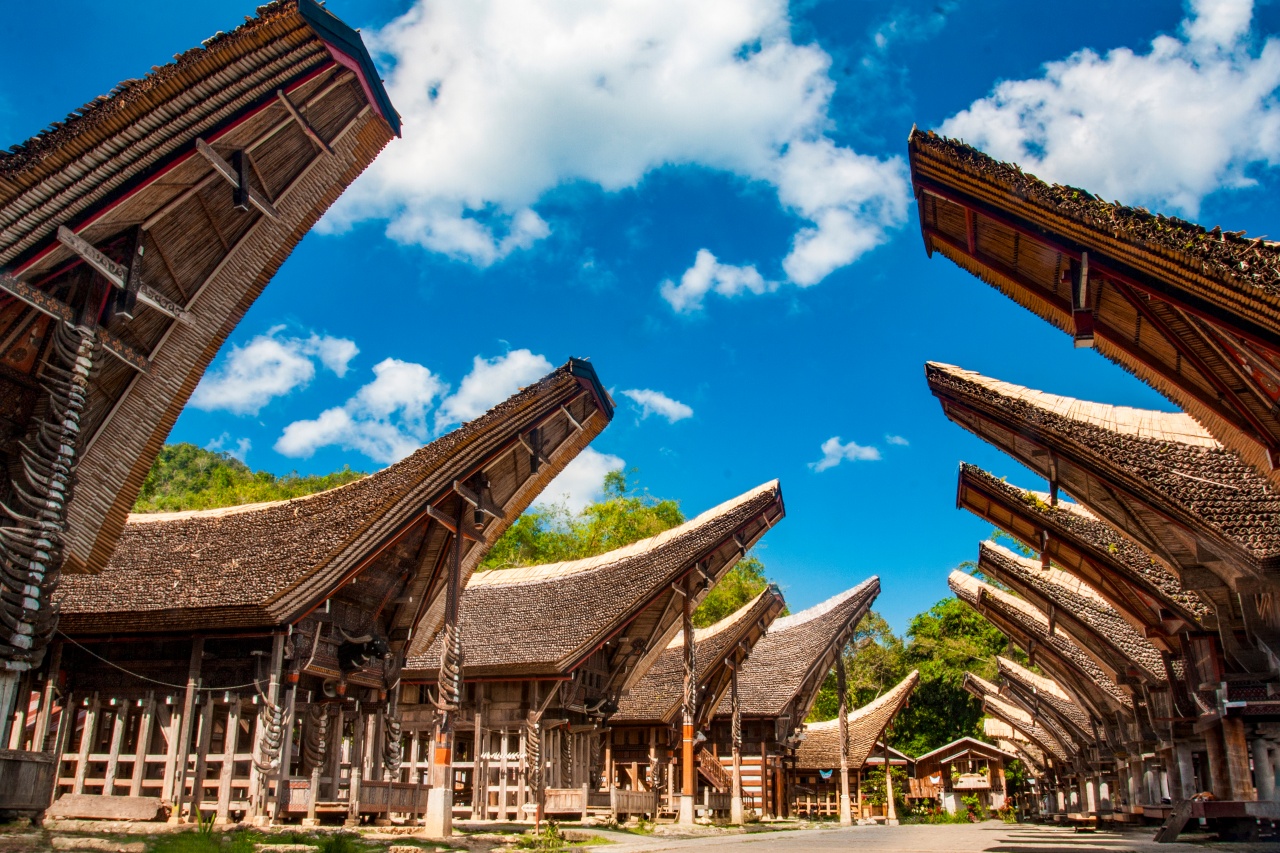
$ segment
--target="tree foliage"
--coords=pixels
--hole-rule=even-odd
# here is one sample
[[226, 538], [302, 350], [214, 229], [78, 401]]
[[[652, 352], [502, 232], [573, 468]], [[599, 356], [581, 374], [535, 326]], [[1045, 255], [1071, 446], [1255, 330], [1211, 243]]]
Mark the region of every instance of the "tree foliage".
[[139, 512], [197, 510], [300, 497], [349, 483], [366, 475], [346, 467], [331, 474], [302, 476], [295, 473], [279, 476], [263, 471], [254, 472], [245, 464], [227, 453], [209, 451], [188, 443], [164, 445], [144, 482], [133, 510]]
[[[685, 517], [676, 500], [655, 498], [636, 484], [633, 471], [618, 470], [605, 474], [602, 499], [575, 513], [562, 503], [535, 506], [522, 515], [498, 540], [480, 565], [479, 570], [504, 569], [592, 557], [658, 534], [684, 523]], [[752, 555], [742, 560], [710, 591], [694, 614], [694, 625], [701, 627], [712, 624], [747, 603], [768, 584], [764, 564]]]

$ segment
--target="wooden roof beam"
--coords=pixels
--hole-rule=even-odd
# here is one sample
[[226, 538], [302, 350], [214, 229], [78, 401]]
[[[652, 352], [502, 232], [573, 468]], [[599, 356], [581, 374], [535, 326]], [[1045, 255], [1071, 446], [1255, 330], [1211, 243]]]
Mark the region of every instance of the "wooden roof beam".
[[[49, 317], [73, 326], [79, 322], [80, 313], [64, 302], [6, 273], [0, 272], [0, 290]], [[105, 351], [136, 371], [147, 373], [149, 366], [148, 360], [129, 345], [99, 327], [94, 334]]]
[[278, 99], [293, 118], [305, 135], [326, 155], [333, 156], [334, 152], [328, 143], [320, 137], [290, 98], [283, 88], [278, 88], [275, 94]]
[[196, 149], [232, 187], [239, 192], [247, 194], [246, 201], [264, 214], [274, 219], [279, 219], [279, 213], [271, 202], [248, 181], [247, 164], [242, 165], [240, 169], [236, 168], [219, 154], [202, 138], [196, 137]]
[[193, 320], [184, 308], [144, 283], [136, 280], [137, 266], [133, 264], [127, 267], [110, 259], [86, 240], [64, 225], [60, 225], [57, 230], [57, 239], [117, 288], [128, 293], [136, 293], [137, 299], [152, 308], [186, 325], [193, 325]]

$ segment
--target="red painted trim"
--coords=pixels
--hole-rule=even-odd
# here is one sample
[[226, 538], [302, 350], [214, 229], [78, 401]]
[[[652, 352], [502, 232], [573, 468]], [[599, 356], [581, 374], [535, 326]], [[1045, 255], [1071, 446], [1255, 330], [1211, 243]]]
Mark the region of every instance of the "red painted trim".
[[327, 41], [322, 41], [337, 64], [341, 65], [354, 73], [359, 81], [368, 103], [389, 125], [393, 123], [392, 119], [384, 114], [369, 82], [359, 62], [344, 51]]

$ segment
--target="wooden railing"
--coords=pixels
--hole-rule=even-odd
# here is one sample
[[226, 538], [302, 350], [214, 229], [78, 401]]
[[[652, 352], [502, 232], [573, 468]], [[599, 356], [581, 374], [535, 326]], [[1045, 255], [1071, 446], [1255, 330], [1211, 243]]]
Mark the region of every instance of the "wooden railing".
[[720, 760], [703, 745], [697, 752], [698, 768], [703, 777], [715, 787], [718, 792], [724, 793], [732, 791], [732, 778], [724, 768]]

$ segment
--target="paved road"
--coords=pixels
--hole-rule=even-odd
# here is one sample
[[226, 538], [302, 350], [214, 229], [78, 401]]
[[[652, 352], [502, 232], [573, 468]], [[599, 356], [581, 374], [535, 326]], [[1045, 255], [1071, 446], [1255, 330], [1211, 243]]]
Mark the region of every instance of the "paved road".
[[[786, 831], [683, 839], [635, 836], [619, 833], [603, 833], [616, 843], [594, 848], [602, 853], [651, 853], [668, 850], [695, 850], [699, 853], [787, 851], [802, 853], [823, 853], [827, 851], [875, 851], [879, 853], [1080, 853], [1085, 850], [1106, 853], [1190, 853], [1205, 853], [1205, 846], [1185, 843], [1157, 845], [1151, 839], [1155, 829], [1079, 833], [1060, 827], [1029, 825], [1009, 826], [996, 822], [973, 825], [912, 825], [892, 827], [874, 826]], [[1269, 849], [1274, 853], [1275, 846], [1214, 843], [1213, 851], [1240, 853]]]

